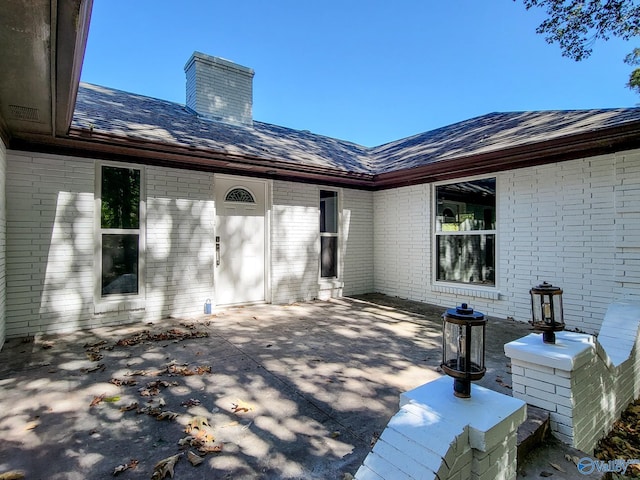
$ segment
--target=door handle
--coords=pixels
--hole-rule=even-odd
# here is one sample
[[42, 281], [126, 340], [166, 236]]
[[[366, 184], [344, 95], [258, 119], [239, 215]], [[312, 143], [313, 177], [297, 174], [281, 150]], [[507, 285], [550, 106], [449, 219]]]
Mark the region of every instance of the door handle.
[[215, 238], [215, 246], [216, 262], [216, 266], [219, 266], [220, 264], [220, 238], [221, 237], [217, 236]]

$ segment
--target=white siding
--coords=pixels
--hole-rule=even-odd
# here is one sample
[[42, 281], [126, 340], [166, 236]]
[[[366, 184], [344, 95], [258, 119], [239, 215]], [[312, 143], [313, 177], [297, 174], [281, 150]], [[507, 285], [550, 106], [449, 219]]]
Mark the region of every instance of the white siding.
[[[630, 295], [640, 295], [640, 151], [621, 153], [497, 173], [498, 218], [497, 287], [495, 291], [460, 287], [449, 288], [434, 286], [431, 271], [432, 226], [430, 220], [431, 197], [429, 185], [406, 187], [377, 192], [374, 196], [375, 251], [375, 290], [386, 294], [451, 307], [465, 301], [478, 310], [503, 318], [509, 316], [521, 321], [530, 320], [529, 288], [545, 280], [564, 289], [565, 320], [569, 328], [577, 328], [590, 333], [597, 332], [607, 306], [615, 300]], [[416, 215], [415, 207], [422, 204], [424, 215]]]
[[212, 296], [213, 214], [212, 178], [209, 174], [155, 167], [146, 167], [147, 239], [145, 279], [146, 285], [146, 299], [137, 310], [96, 307], [93, 295], [94, 269], [94, 194], [96, 169], [94, 160], [54, 155], [34, 154], [10, 151], [7, 160], [7, 336], [12, 337], [45, 332], [64, 332], [101, 325], [125, 323], [137, 320], [150, 320], [169, 315], [190, 315], [202, 313], [205, 299]]

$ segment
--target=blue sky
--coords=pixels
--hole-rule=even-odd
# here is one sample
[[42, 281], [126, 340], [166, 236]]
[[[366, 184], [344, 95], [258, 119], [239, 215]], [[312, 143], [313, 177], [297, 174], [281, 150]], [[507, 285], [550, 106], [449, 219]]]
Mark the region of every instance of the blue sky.
[[534, 29], [545, 18], [542, 9], [526, 11], [521, 3], [510, 0], [321, 0], [224, 0], [95, 0], [82, 75], [84, 81], [185, 104], [185, 64], [193, 51], [219, 56], [255, 69], [253, 119], [348, 140], [367, 146], [377, 145], [495, 111], [550, 110], [637, 106], [640, 98], [625, 86], [631, 68], [622, 60], [637, 44], [616, 40], [595, 43], [593, 56], [579, 63], [561, 56], [558, 45], [549, 45]]

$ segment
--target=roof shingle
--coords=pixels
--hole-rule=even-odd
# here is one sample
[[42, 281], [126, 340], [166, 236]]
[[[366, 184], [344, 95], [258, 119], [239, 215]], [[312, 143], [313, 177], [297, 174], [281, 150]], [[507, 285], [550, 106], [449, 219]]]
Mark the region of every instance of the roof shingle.
[[235, 126], [202, 118], [184, 105], [81, 82], [78, 94], [72, 127], [92, 130], [120, 137], [131, 138], [222, 153], [305, 166], [331, 169], [360, 174], [379, 174], [429, 165], [448, 160], [566, 137], [623, 125], [640, 122], [640, 108], [498, 113], [491, 113], [372, 148], [368, 148], [349, 142], [307, 132], [255, 121], [252, 127]]

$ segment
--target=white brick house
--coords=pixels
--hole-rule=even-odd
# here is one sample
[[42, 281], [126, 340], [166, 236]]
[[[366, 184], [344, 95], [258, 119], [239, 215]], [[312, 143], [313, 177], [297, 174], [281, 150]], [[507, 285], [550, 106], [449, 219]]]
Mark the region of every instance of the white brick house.
[[[51, 64], [10, 63], [1, 76], [47, 78], [42, 72], [57, 68], [57, 83], [36, 83], [54, 102], [40, 101], [15, 82], [0, 82], [0, 340], [43, 332], [64, 332], [92, 326], [200, 314], [208, 298], [214, 306], [250, 302], [281, 303], [374, 291], [449, 307], [463, 301], [492, 316], [529, 320], [529, 288], [544, 280], [563, 287], [567, 326], [596, 333], [607, 306], [616, 299], [640, 293], [640, 109], [625, 109], [491, 114], [373, 148], [255, 121], [251, 114], [253, 70], [197, 52], [186, 64], [186, 106], [78, 82], [90, 6], [79, 0], [57, 2], [60, 19], [79, 9], [78, 30], [67, 31], [61, 23]], [[22, 31], [10, 22], [32, 21], [15, 14], [0, 26], [7, 31]], [[15, 41], [33, 46], [35, 39], [21, 38]]]

